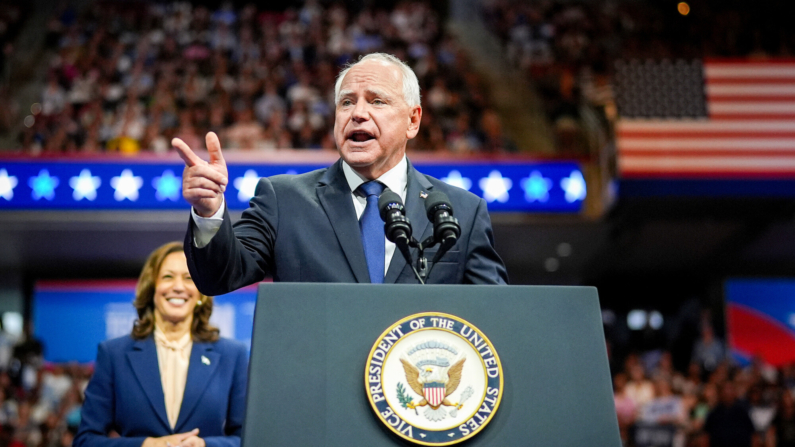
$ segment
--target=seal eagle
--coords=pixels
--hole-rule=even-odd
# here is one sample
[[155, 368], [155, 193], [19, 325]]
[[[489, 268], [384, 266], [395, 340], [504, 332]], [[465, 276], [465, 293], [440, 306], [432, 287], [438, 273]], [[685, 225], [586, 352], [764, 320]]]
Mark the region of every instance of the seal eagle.
[[[464, 405], [456, 403], [451, 403], [446, 397], [450, 395], [457, 389], [460, 383], [463, 369], [466, 358], [462, 358], [447, 369], [446, 373], [436, 373], [433, 368], [426, 367], [422, 370], [405, 359], [401, 358], [407, 381], [412, 390], [419, 395], [423, 397], [418, 404], [409, 403], [408, 407], [413, 409], [417, 407], [428, 406], [433, 410], [437, 410], [442, 406], [451, 406], [459, 409]], [[439, 419], [443, 418], [445, 414], [441, 414]]]

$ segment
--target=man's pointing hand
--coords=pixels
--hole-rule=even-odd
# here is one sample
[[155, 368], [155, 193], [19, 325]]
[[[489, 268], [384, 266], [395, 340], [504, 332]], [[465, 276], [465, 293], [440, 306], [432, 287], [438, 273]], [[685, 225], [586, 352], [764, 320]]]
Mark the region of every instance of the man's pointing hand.
[[206, 134], [206, 143], [209, 154], [209, 163], [203, 160], [195, 154], [183, 140], [176, 138], [172, 139], [172, 144], [176, 149], [186, 165], [183, 172], [183, 196], [187, 202], [191, 204], [198, 215], [204, 217], [210, 217], [218, 211], [223, 203], [223, 194], [228, 183], [228, 173], [218, 137], [213, 131]]

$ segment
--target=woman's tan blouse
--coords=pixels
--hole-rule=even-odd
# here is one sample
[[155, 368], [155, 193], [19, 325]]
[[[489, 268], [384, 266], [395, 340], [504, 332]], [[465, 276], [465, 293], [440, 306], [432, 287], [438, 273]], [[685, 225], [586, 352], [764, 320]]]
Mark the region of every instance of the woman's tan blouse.
[[184, 394], [186, 383], [191, 351], [193, 343], [190, 332], [186, 333], [179, 341], [167, 341], [165, 334], [155, 327], [154, 336], [157, 350], [158, 362], [162, 386], [165, 399], [165, 406], [169, 424], [174, 428], [178, 418]]

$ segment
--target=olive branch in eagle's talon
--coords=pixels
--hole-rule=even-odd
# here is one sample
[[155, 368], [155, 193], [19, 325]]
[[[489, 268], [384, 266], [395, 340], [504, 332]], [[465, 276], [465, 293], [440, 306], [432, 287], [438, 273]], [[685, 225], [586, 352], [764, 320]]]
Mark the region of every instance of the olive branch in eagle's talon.
[[413, 403], [413, 398], [407, 395], [403, 386], [402, 383], [398, 382], [397, 387], [398, 399], [402, 407], [406, 409], [414, 409], [416, 414], [418, 415], [418, 411]]

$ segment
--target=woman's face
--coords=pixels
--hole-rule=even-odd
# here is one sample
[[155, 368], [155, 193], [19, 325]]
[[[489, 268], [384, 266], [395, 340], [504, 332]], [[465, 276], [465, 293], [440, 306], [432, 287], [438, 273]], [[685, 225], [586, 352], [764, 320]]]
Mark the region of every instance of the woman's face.
[[175, 252], [166, 256], [162, 264], [156, 280], [154, 299], [154, 304], [156, 320], [177, 323], [192, 318], [194, 309], [197, 304], [200, 295], [191, 278], [188, 268], [185, 254], [181, 252]]

